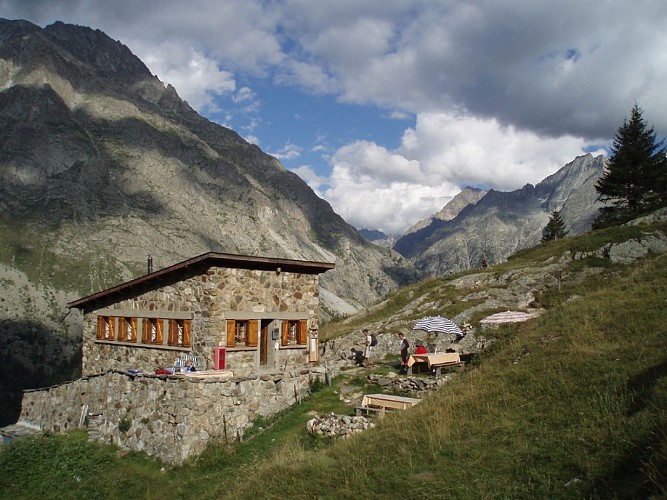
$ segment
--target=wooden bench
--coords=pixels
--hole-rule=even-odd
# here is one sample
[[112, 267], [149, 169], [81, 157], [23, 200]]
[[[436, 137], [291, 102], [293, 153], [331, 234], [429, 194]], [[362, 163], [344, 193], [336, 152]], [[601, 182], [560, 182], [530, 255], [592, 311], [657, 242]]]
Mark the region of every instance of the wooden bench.
[[381, 408], [366, 406], [356, 406], [355, 409], [355, 414], [358, 415], [365, 413], [368, 415], [370, 413], [375, 413], [379, 414], [386, 410], [382, 408]]
[[440, 376], [442, 372], [442, 368], [453, 367], [459, 367], [464, 370], [465, 365], [465, 361], [460, 361], [458, 362], [452, 362], [448, 363], [434, 364], [430, 367], [435, 375], [436, 376]]

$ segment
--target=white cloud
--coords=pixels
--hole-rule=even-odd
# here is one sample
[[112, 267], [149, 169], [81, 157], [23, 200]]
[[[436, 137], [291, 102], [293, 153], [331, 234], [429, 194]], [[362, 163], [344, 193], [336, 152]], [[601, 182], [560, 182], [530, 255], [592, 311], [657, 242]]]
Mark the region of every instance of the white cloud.
[[482, 119], [470, 116], [450, 113], [425, 113], [418, 116], [415, 128], [406, 130], [398, 152], [405, 157], [418, 160], [427, 179], [445, 178], [450, 182], [463, 186], [480, 184], [500, 190], [514, 190], [526, 183], [537, 183], [579, 155], [583, 154], [587, 143], [583, 139], [569, 136], [555, 138], [541, 137], [532, 132], [519, 130], [512, 126], [503, 126], [494, 119]]
[[277, 152], [270, 154], [280, 160], [285, 160], [283, 159], [292, 160], [298, 158], [301, 154], [302, 148], [292, 143], [288, 143]]
[[187, 101], [195, 109], [203, 113], [220, 111], [216, 99], [225, 94], [232, 94], [236, 88], [235, 80], [230, 72], [220, 70], [215, 60], [207, 57], [199, 50], [184, 43], [172, 42], [164, 42], [159, 45], [146, 45], [141, 41], [136, 41], [134, 45], [139, 57], [159, 79], [175, 87], [181, 98]]
[[356, 227], [373, 229], [377, 228], [389, 233], [398, 234], [403, 232], [418, 220], [434, 213], [433, 207], [441, 206], [460, 190], [445, 179], [430, 184], [420, 170], [420, 162], [411, 160], [370, 142], [360, 141], [341, 148], [332, 158], [333, 170], [328, 180], [329, 188], [322, 193], [323, 197], [329, 201], [336, 212]]
[[328, 180], [327, 178], [319, 175], [308, 165], [303, 165], [291, 170], [298, 175], [317, 193], [321, 196], [320, 189], [325, 186]]
[[358, 141], [339, 149], [332, 159], [333, 170], [328, 180], [329, 188], [321, 194], [347, 221], [359, 228], [377, 228], [390, 233], [401, 234], [416, 222], [432, 214], [441, 208], [466, 185], [480, 185], [506, 191], [518, 189], [528, 182], [535, 184], [553, 173], [577, 156], [585, 153], [586, 142], [581, 139], [567, 136], [556, 139], [540, 137], [533, 133], [502, 126], [495, 120], [487, 120], [461, 115], [439, 113], [419, 115], [415, 128], [406, 130], [400, 147], [394, 152], [370, 142]]

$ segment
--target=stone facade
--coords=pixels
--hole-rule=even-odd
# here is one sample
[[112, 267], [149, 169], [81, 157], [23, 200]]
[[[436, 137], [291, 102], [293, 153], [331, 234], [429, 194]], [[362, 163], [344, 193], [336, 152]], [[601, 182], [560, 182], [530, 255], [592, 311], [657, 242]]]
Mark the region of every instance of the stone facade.
[[171, 464], [180, 464], [189, 457], [202, 453], [210, 439], [231, 442], [242, 437], [245, 429], [259, 416], [270, 416], [292, 405], [308, 393], [310, 382], [315, 378], [323, 379], [323, 370], [315, 369], [267, 374], [257, 377], [230, 377], [222, 373], [216, 377], [197, 378], [187, 375], [135, 375], [113, 370], [49, 388], [24, 392], [20, 422], [39, 422], [43, 431], [61, 432], [87, 424], [90, 438], [129, 449], [145, 452]]
[[[281, 369], [302, 368], [308, 364], [307, 343], [283, 345], [273, 337], [274, 332], [280, 332], [285, 321], [305, 321], [309, 325], [317, 325], [319, 310], [318, 275], [312, 274], [218, 267], [210, 267], [204, 273], [186, 277], [172, 283], [124, 297], [116, 302], [84, 311], [82, 370], [84, 376], [103, 372], [110, 369], [131, 370], [154, 373], [156, 369], [172, 366], [181, 353], [197, 357], [204, 362], [198, 369], [213, 369], [214, 348], [226, 347], [226, 369], [233, 371], [235, 375], [245, 375]], [[168, 320], [189, 320], [191, 326], [189, 347], [170, 347], [165, 340], [162, 345], [143, 345], [140, 340], [129, 342], [100, 340], [96, 337], [98, 316], [135, 318], [138, 331], [135, 335], [141, 340], [142, 319], [153, 318], [168, 325]], [[227, 327], [229, 319], [259, 322], [257, 346], [231, 347], [227, 345]]]

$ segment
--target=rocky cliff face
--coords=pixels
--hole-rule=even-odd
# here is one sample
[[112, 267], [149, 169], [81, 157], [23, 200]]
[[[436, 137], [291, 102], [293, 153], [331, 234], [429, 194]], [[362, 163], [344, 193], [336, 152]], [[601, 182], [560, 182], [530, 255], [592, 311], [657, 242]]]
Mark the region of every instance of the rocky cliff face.
[[487, 193], [476, 191], [477, 201], [471, 192], [465, 195], [469, 201], [453, 199], [441, 212], [455, 216], [434, 216], [425, 222], [419, 223], [395, 243], [394, 249], [415, 263], [416, 267], [429, 275], [445, 275], [451, 272], [480, 267], [484, 254], [490, 263], [499, 262], [521, 249], [530, 247], [539, 243], [551, 211], [559, 210], [568, 230], [574, 235], [589, 230], [600, 208], [594, 185], [601, 174], [604, 164], [604, 156], [585, 155], [576, 159], [535, 186], [528, 184], [521, 189], [511, 192], [500, 192], [491, 190]]
[[[0, 28], [0, 62], [3, 76], [0, 82], [0, 172], [5, 220], [18, 221], [30, 237], [29, 253], [41, 251], [88, 268], [73, 278], [72, 288], [86, 294], [144, 271], [147, 254], [152, 254], [158, 268], [207, 251], [213, 251], [305, 259], [336, 261], [337, 271], [323, 277], [322, 285], [355, 308], [370, 302], [411, 277], [411, 266], [398, 256], [368, 244], [294, 173], [230, 130], [202, 118], [178, 98], [174, 89], [163, 85], [125, 46], [92, 29], [56, 23], [43, 29], [22, 21], [2, 21]], [[103, 276], [88, 264], [104, 259], [112, 276]]]
[[286, 170], [278, 161], [242, 139], [237, 133], [204, 119], [179, 98], [174, 89], [161, 83], [128, 48], [95, 29], [57, 23], [43, 29], [25, 21], [0, 20], [0, 257], [3, 298], [0, 302], [1, 335], [10, 342], [7, 357], [25, 357], [26, 372], [35, 371], [36, 360], [31, 359], [32, 342], [24, 341], [27, 337], [59, 339], [66, 348], [53, 350], [76, 367], [76, 345], [70, 341], [80, 336], [80, 319], [65, 309], [66, 302], [145, 273], [147, 256], [152, 255], [156, 270], [208, 251], [334, 262], [337, 269], [321, 276], [323, 317], [353, 312], [416, 277], [413, 266], [399, 254], [367, 242], [295, 174]]

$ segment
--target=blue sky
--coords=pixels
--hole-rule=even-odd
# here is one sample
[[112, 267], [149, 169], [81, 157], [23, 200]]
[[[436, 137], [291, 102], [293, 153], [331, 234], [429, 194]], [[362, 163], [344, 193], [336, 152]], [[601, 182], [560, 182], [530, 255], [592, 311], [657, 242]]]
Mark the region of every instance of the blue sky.
[[363, 0], [193, 0], [186, 2], [171, 0], [0, 0], [0, 18], [26, 19], [42, 27], [57, 20], [97, 28], [128, 46], [163, 82], [168, 83], [203, 116], [231, 128], [299, 174], [335, 211], [356, 227], [401, 234], [418, 221], [438, 211], [467, 184], [509, 191], [545, 178], [582, 153], [602, 153], [636, 101], [644, 109], [644, 118], [663, 137], [667, 131], [667, 1], [629, 0], [536, 2], [532, 0]]

